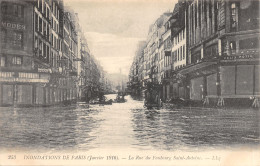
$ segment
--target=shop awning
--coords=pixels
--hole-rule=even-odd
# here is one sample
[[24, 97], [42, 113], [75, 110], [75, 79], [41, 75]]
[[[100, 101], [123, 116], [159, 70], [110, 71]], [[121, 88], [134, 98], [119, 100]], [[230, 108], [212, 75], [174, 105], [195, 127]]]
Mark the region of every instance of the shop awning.
[[179, 71], [179, 73], [183, 75], [198, 71], [199, 70], [201, 70], [207, 67], [217, 64], [217, 62], [200, 62], [202, 63], [198, 63], [196, 64], [191, 66], [187, 66], [187, 67]]

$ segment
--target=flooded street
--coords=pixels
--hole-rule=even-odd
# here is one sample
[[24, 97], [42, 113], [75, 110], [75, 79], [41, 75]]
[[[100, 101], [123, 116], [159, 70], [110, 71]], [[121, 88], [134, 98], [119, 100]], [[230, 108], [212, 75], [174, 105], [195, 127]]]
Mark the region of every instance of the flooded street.
[[[29, 108], [15, 108], [1, 107], [0, 122], [0, 148], [7, 149], [13, 148], [20, 149], [59, 150], [86, 150], [106, 148], [129, 148], [141, 150], [196, 150], [196, 148], [205, 148], [209, 149], [222, 148], [227, 149], [239, 146], [252, 146], [259, 145], [259, 111], [251, 109], [211, 109], [207, 108], [174, 109], [148, 110], [143, 108], [143, 101], [136, 101], [127, 95], [127, 103], [114, 103], [110, 105], [101, 106], [97, 105], [90, 105], [90, 108], [76, 107], [77, 106], [63, 107]], [[116, 95], [109, 95], [107, 99], [114, 99]]]

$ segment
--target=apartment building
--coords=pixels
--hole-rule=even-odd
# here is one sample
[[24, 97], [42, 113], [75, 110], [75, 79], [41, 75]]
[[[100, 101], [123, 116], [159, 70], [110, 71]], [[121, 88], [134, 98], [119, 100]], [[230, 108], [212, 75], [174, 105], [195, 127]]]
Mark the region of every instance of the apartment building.
[[185, 7], [186, 7], [186, 3], [182, 1], [180, 1], [174, 6], [171, 22], [171, 37], [172, 45], [171, 49], [172, 59], [172, 63], [171, 84], [171, 98], [187, 98], [187, 87], [184, 82], [180, 77], [179, 71], [186, 66], [187, 62], [187, 35], [186, 27], [187, 23], [187, 19]]
[[36, 86], [34, 85], [48, 82], [49, 75], [47, 74], [38, 73], [34, 66], [33, 34], [31, 33], [33, 30], [33, 21], [30, 17], [26, 17], [33, 12], [33, 8], [31, 4], [23, 1], [15, 2], [17, 1], [1, 1], [1, 10], [0, 14], [1, 28], [1, 36], [0, 34], [1, 41], [0, 58], [1, 62], [0, 81], [0, 104], [10, 105], [17, 104], [29, 104], [33, 102], [33, 89]]
[[[0, 44], [1, 47], [0, 52], [0, 106], [8, 106], [51, 105], [61, 103], [75, 101], [79, 95], [79, 84], [82, 80], [79, 79], [78, 73], [84, 72], [84, 80], [81, 85], [81, 89], [91, 85], [93, 93], [99, 91], [101, 72], [96, 60], [91, 56], [87, 47], [86, 41], [83, 41], [83, 48], [79, 50], [81, 42], [79, 35], [81, 31], [79, 24], [79, 19], [72, 9], [65, 7], [62, 0], [42, 0], [28, 1], [6, 0], [0, 0], [1, 11], [0, 14], [1, 27]], [[78, 65], [82, 64], [82, 68]]]
[[211, 0], [209, 1], [202, 0], [198, 1], [192, 1], [188, 6], [188, 20], [187, 22], [189, 50], [189, 66], [180, 72], [188, 77], [190, 82], [190, 98], [193, 100], [200, 100], [205, 99], [205, 104], [214, 103], [217, 99], [217, 104], [221, 106], [229, 102], [229, 103], [237, 99], [243, 99], [243, 101], [249, 101], [251, 98], [258, 102], [259, 88], [259, 1], [217, 1]]

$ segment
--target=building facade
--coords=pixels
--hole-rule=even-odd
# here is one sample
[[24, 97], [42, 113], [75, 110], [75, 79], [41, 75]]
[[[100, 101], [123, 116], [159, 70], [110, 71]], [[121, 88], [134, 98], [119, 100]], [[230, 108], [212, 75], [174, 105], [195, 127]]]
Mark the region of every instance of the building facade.
[[1, 23], [1, 47], [0, 51], [1, 67], [1, 93], [1, 101], [0, 99], [1, 104], [11, 105], [16, 104], [28, 104], [33, 103], [34, 99], [32, 95], [36, 84], [44, 84], [48, 82], [50, 76], [49, 74], [39, 73], [34, 70], [33, 41], [33, 34], [31, 33], [33, 30], [33, 21], [32, 17], [26, 17], [33, 14], [33, 9], [32, 5], [27, 3], [23, 1], [15, 2], [17, 1], [1, 1], [1, 11], [0, 15]]
[[194, 100], [201, 100], [205, 99], [206, 104], [217, 102], [217, 105], [221, 106], [230, 101], [237, 99], [251, 100], [249, 98], [256, 98], [259, 93], [259, 9], [259, 1], [192, 1], [188, 7], [188, 24], [187, 26], [189, 30], [188, 36], [189, 44], [189, 60], [190, 66], [179, 73], [183, 74], [190, 80], [190, 98]]
[[[151, 34], [148, 34], [147, 46], [144, 50], [147, 56], [146, 61], [146, 69], [147, 73], [153, 73], [154, 65], [157, 64], [159, 70], [158, 76], [162, 76], [161, 79], [163, 86], [163, 93], [162, 97], [163, 101], [173, 98], [182, 98], [189, 99], [201, 103], [221, 106], [239, 101], [244, 101], [259, 106], [259, 24], [259, 1], [246, 1], [238, 0], [234, 1], [216, 0], [179, 0], [175, 5], [173, 11], [167, 21], [163, 23], [165, 30], [161, 37], [162, 39], [157, 46], [159, 59], [153, 58], [157, 56], [150, 53], [154, 50]], [[170, 48], [167, 44], [167, 40], [170, 35]], [[151, 76], [153, 82], [155, 77]]]
[[[100, 80], [101, 74], [96, 61], [90, 54], [85, 40], [81, 40], [79, 35], [84, 36], [79, 25], [79, 19], [72, 9], [65, 7], [62, 0], [42, 0], [32, 1], [2, 0], [0, 2], [1, 11], [0, 14], [1, 27], [0, 44], [1, 47], [0, 52], [0, 106], [24, 106], [35, 105], [33, 106], [49, 105], [70, 102], [82, 97], [82, 89], [92, 84], [93, 92], [98, 92], [98, 87], [104, 79]], [[79, 76], [83, 72], [83, 77]]]

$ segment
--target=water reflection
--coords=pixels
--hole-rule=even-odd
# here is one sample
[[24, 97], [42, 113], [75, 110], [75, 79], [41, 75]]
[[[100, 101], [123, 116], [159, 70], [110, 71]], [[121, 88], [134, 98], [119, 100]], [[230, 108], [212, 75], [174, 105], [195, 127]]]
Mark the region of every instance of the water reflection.
[[47, 108], [9, 108], [1, 109], [2, 113], [0, 119], [0, 143], [1, 147], [12, 148], [14, 147], [18, 149], [20, 148], [27, 149], [38, 149], [45, 150], [43, 149], [53, 150], [51, 149], [60, 150], [68, 150], [77, 148], [81, 149], [82, 145], [86, 146], [91, 144], [91, 142], [95, 137], [88, 136], [92, 129], [97, 127], [99, 122], [95, 120], [92, 116], [96, 114], [99, 110], [91, 110], [91, 109], [83, 111], [75, 108], [76, 107], [63, 108], [65, 107], [49, 107]]
[[133, 126], [135, 133], [136, 139], [140, 141], [140, 144], [158, 149], [163, 149], [167, 150], [174, 149], [186, 150], [190, 148], [212, 148], [232, 148], [238, 146], [259, 144], [259, 112], [251, 109], [245, 110], [204, 109], [191, 108], [189, 109], [177, 109], [171, 110], [163, 109], [158, 112], [139, 109], [140, 110], [133, 110], [134, 115], [133, 118]]
[[[134, 100], [127, 95], [127, 103], [115, 103], [111, 105], [100, 106], [91, 104], [90, 108], [73, 106], [67, 107], [26, 108], [1, 108], [0, 121], [0, 147], [3, 149], [9, 149], [15, 147], [15, 149], [30, 149], [46, 151], [53, 150], [75, 150], [84, 151], [92, 149], [113, 148], [130, 148], [146, 150], [194, 150], [204, 148], [231, 148], [244, 145], [246, 146], [259, 145], [259, 111], [250, 109], [200, 109], [196, 108], [180, 109], [171, 109], [149, 110], [143, 108], [143, 101]], [[114, 99], [116, 95], [109, 95], [107, 99]]]

